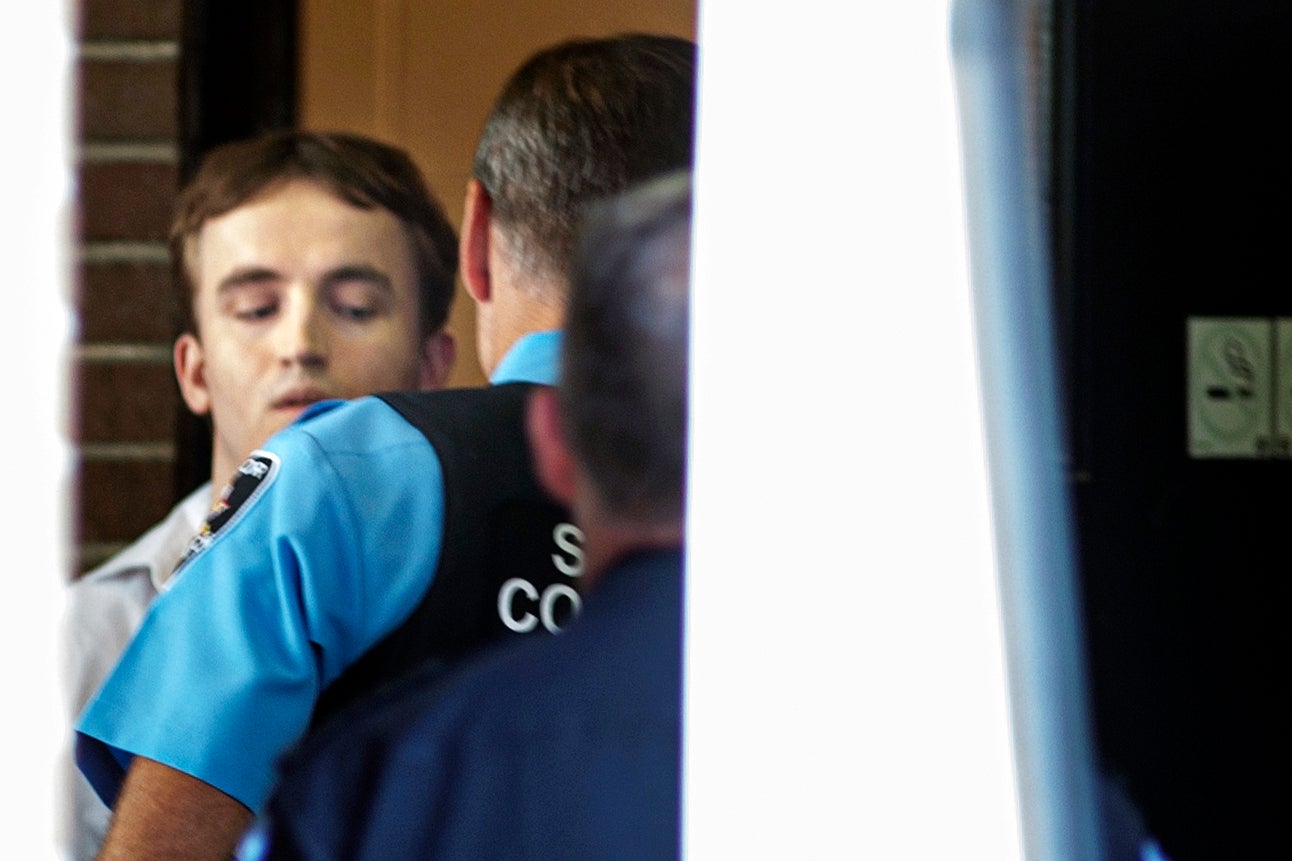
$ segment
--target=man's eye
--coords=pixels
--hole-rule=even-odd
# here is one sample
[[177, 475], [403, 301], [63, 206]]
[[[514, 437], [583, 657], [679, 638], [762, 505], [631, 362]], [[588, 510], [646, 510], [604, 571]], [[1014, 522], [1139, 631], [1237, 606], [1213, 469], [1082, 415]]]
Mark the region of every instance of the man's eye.
[[237, 319], [249, 321], [255, 321], [265, 319], [271, 316], [276, 310], [275, 306], [270, 304], [265, 304], [240, 308], [235, 311], [235, 315]]
[[367, 321], [375, 317], [377, 313], [376, 309], [372, 306], [366, 305], [356, 305], [342, 304], [338, 303], [334, 308], [336, 313], [340, 316], [348, 320], [357, 321]]

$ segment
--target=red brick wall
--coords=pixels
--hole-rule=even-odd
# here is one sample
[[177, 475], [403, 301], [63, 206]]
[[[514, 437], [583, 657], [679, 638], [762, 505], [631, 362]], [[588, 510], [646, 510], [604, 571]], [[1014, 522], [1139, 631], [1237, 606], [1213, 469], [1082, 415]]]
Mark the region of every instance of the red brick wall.
[[79, 240], [76, 291], [80, 330], [73, 366], [71, 422], [79, 453], [78, 500], [74, 512], [77, 547], [73, 557], [73, 576], [122, 548], [167, 512], [173, 499], [176, 415], [182, 406], [170, 367], [172, 317], [165, 237], [178, 181], [178, 69], [182, 0], [81, 0], [79, 44], [80, 116], [78, 178]]

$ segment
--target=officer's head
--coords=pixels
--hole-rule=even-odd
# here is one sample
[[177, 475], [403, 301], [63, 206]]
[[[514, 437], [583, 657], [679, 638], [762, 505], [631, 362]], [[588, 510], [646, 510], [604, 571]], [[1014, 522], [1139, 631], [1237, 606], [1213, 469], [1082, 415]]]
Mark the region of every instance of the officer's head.
[[530, 432], [543, 481], [559, 496], [573, 500], [579, 517], [680, 540], [685, 498], [691, 208], [690, 176], [683, 172], [658, 179], [609, 202], [591, 208], [574, 253], [570, 304], [558, 392], [540, 392], [531, 406]]
[[476, 150], [463, 221], [462, 252], [464, 283], [479, 304], [481, 362], [490, 371], [508, 345], [508, 309], [493, 308], [499, 271], [508, 273], [524, 294], [530, 318], [536, 305], [552, 309], [559, 318], [567, 299], [574, 232], [585, 206], [662, 173], [691, 166], [693, 145], [696, 51], [692, 41], [668, 36], [632, 34], [608, 38], [572, 40], [544, 50], [527, 60], [507, 82], [486, 122]]

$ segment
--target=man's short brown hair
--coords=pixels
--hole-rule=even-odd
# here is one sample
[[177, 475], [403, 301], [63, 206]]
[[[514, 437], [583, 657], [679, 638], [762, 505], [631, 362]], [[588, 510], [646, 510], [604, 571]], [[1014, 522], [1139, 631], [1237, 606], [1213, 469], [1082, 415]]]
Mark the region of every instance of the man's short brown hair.
[[179, 315], [179, 331], [197, 332], [193, 309], [196, 290], [191, 264], [194, 241], [204, 224], [241, 206], [274, 187], [297, 178], [319, 184], [344, 202], [361, 209], [383, 208], [398, 218], [410, 239], [418, 281], [420, 326], [424, 336], [434, 333], [445, 325], [453, 296], [458, 262], [457, 238], [441, 204], [431, 194], [419, 170], [403, 150], [359, 135], [291, 130], [222, 145], [210, 151], [178, 200], [170, 234], [170, 249]]

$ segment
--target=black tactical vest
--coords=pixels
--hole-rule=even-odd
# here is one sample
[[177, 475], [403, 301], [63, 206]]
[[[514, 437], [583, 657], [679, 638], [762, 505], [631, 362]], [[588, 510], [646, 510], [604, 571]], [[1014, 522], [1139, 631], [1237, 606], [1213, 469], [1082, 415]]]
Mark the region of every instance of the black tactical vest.
[[537, 487], [523, 424], [530, 384], [514, 383], [477, 389], [383, 394], [379, 396], [424, 434], [437, 453], [444, 475], [445, 512], [442, 550], [432, 583], [411, 616], [364, 654], [323, 691], [312, 715], [315, 727], [352, 702], [414, 671], [438, 665], [444, 668], [469, 653], [500, 639], [562, 629], [579, 607], [578, 576], [582, 567], [582, 535], [571, 523], [567, 512]]

